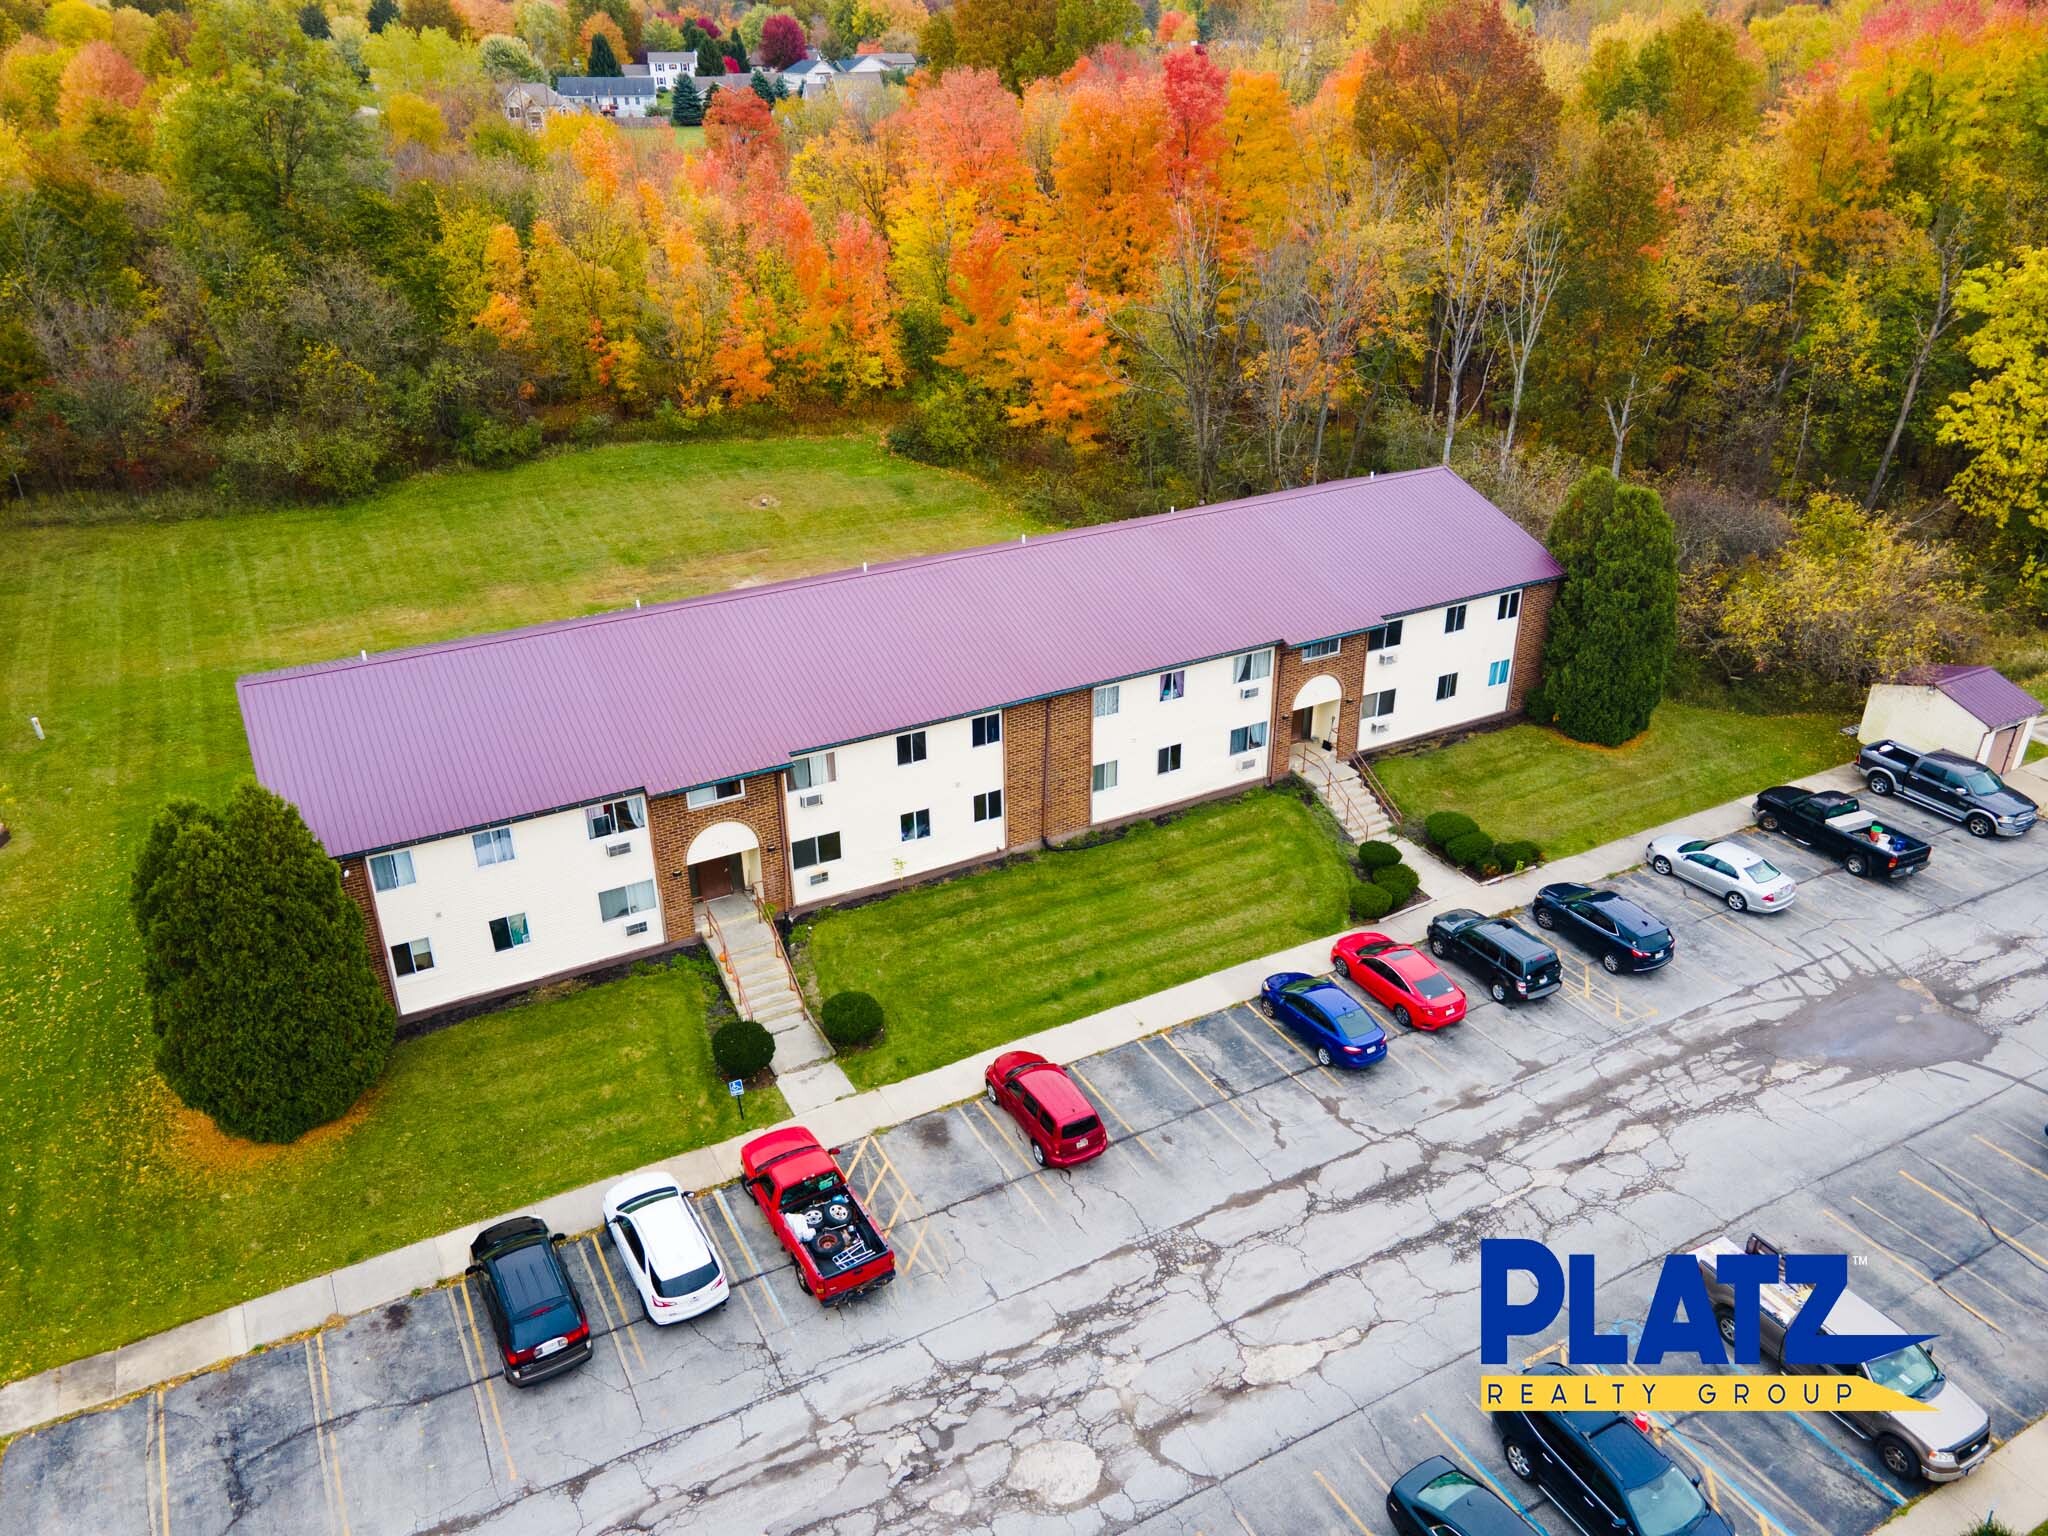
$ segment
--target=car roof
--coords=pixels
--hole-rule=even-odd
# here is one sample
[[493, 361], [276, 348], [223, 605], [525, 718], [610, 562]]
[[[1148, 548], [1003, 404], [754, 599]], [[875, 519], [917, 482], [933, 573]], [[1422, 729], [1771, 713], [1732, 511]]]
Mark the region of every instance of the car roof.
[[1399, 945], [1386, 951], [1377, 956], [1405, 979], [1415, 979], [1439, 973], [1439, 969], [1431, 959], [1411, 946]]
[[1588, 1444], [1624, 1490], [1638, 1488], [1656, 1479], [1671, 1465], [1670, 1459], [1627, 1417], [1617, 1415], [1613, 1421], [1594, 1430], [1586, 1437]]
[[1019, 1079], [1027, 1084], [1033, 1097], [1057, 1120], [1094, 1113], [1093, 1109], [1062, 1067], [1048, 1061], [1029, 1066]]
[[1531, 958], [1550, 952], [1549, 946], [1505, 918], [1487, 918], [1479, 926], [1504, 947], [1524, 958]]
[[1732, 862], [1745, 861], [1754, 862], [1760, 859], [1762, 855], [1742, 844], [1731, 840], [1720, 840], [1707, 845], [1704, 851], [1714, 856]]
[[1599, 907], [1625, 925], [1634, 928], [1645, 927], [1659, 929], [1666, 927], [1665, 923], [1629, 898], [1616, 891], [1604, 890], [1595, 892], [1586, 900], [1586, 904]]
[[1302, 980], [1288, 984], [1283, 990], [1302, 998], [1312, 998], [1338, 1012], [1361, 1010], [1363, 1006], [1350, 994], [1326, 977], [1307, 977]]
[[1578, 882], [1565, 881], [1551, 883], [1541, 888], [1538, 894], [1559, 900], [1575, 900], [1594, 893], [1594, 887]]
[[655, 1200], [630, 1212], [628, 1218], [640, 1236], [651, 1266], [658, 1275], [671, 1279], [709, 1263], [712, 1256], [702, 1231], [690, 1213], [679, 1189], [671, 1185], [672, 1196]]
[[1475, 1477], [1443, 1455], [1428, 1457], [1397, 1479], [1391, 1491], [1411, 1501], [1424, 1489], [1443, 1476], [1456, 1473], [1472, 1485], [1450, 1512], [1457, 1523], [1453, 1527], [1437, 1522], [1435, 1528], [1455, 1531], [1460, 1536], [1530, 1536], [1531, 1527], [1486, 1485], [1483, 1474]]
[[485, 1262], [496, 1279], [507, 1316], [515, 1320], [565, 1300], [568, 1293], [566, 1278], [555, 1258], [551, 1243], [543, 1239], [494, 1252]]
[[1467, 926], [1474, 922], [1486, 920], [1484, 915], [1472, 909], [1455, 908], [1439, 913], [1434, 922], [1447, 927], [1456, 927]]

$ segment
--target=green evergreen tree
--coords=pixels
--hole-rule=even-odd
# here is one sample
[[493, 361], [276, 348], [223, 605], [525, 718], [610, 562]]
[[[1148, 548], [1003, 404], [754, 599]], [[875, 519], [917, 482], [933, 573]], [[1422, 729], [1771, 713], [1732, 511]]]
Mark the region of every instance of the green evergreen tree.
[[324, 10], [319, 3], [307, 3], [299, 9], [298, 18], [301, 31], [310, 39], [325, 40], [331, 36], [331, 26]]
[[287, 1142], [347, 1111], [382, 1074], [391, 1053], [396, 1023], [365, 946], [363, 916], [344, 890], [339, 871], [290, 804], [255, 784], [244, 784], [218, 814], [190, 801], [172, 802], [158, 815], [133, 872], [130, 906], [143, 942], [143, 973], [157, 1040], [157, 1067], [179, 1097], [234, 1135], [265, 1142]]
[[751, 72], [749, 83], [754, 93], [765, 103], [772, 107], [777, 98], [774, 87], [762, 71], [757, 68]]
[[371, 0], [366, 17], [368, 28], [371, 33], [380, 33], [388, 25], [399, 18], [400, 8], [396, 0]]
[[1621, 484], [1607, 469], [1595, 469], [1573, 485], [1549, 532], [1549, 545], [1565, 574], [1552, 609], [1541, 684], [1528, 703], [1533, 717], [1551, 722], [1571, 738], [1614, 747], [1644, 731], [1667, 685], [1676, 649], [1677, 560], [1675, 530], [1654, 489]]
[[704, 100], [697, 90], [691, 77], [685, 74], [679, 75], [672, 95], [670, 117], [672, 124], [680, 127], [699, 126], [703, 123], [705, 108]]
[[608, 78], [622, 77], [623, 72], [607, 37], [601, 32], [592, 37], [586, 72], [588, 76]]

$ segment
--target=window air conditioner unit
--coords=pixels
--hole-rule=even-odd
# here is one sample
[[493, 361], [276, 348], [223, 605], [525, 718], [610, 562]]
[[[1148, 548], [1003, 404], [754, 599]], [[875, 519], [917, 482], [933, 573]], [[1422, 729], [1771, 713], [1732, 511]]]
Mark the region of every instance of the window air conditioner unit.
[[799, 796], [799, 806], [804, 807], [814, 807], [822, 805], [823, 799], [822, 793], [811, 793]]
[[648, 931], [648, 925], [645, 921], [629, 925], [625, 931], [628, 937], [643, 935]]
[[810, 875], [808, 883], [813, 886], [821, 885], [829, 882], [829, 872], [818, 872]]
[[1256, 686], [1247, 686], [1240, 689], [1240, 698], [1248, 700], [1258, 697], [1261, 690]]
[[1377, 653], [1379, 663], [1383, 665], [1390, 664], [1398, 660], [1399, 650], [1382, 650]]
[[1256, 756], [1247, 756], [1237, 760], [1235, 764], [1236, 769], [1243, 770], [1255, 767], [1257, 762]]
[[1390, 722], [1376, 720], [1371, 722], [1369, 728], [1371, 733], [1377, 734], [1386, 732], [1390, 730]]
[[606, 845], [606, 853], [608, 857], [616, 857], [630, 853], [632, 848], [630, 841]]

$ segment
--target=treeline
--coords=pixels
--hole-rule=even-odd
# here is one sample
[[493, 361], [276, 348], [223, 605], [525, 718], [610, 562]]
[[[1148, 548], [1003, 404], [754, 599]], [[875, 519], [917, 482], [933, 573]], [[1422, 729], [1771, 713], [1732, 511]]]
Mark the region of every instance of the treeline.
[[[499, 463], [556, 436], [689, 429], [723, 413], [889, 404], [898, 449], [941, 462], [1006, 462], [1075, 518], [1208, 499], [1423, 458], [1453, 462], [1536, 523], [1586, 461], [1661, 480], [1708, 607], [1687, 617], [1699, 645], [1782, 666], [1755, 584], [1797, 556], [1914, 569], [1941, 603], [1920, 650], [1955, 647], [1980, 596], [2041, 606], [2048, 589], [2048, 253], [2048, 15], [2010, 0], [1860, 0], [1729, 20], [1689, 9], [1593, 24], [1568, 5], [1534, 27], [1489, 3], [1452, 0], [1223, 26], [1106, 3], [1060, 5], [1049, 34], [1030, 8], [967, 0], [924, 26], [928, 66], [905, 88], [769, 106], [744, 88], [716, 95], [694, 156], [668, 134], [566, 115], [534, 135], [499, 111], [492, 81], [518, 75], [529, 0], [507, 22], [391, 17], [373, 34], [259, 0], [221, 0], [157, 14], [57, 0], [0, 54], [0, 331], [5, 467], [20, 488], [211, 481], [255, 494], [351, 495], [398, 468], [449, 456]], [[634, 37], [594, 9], [569, 34]], [[910, 25], [882, 9], [847, 31]]]

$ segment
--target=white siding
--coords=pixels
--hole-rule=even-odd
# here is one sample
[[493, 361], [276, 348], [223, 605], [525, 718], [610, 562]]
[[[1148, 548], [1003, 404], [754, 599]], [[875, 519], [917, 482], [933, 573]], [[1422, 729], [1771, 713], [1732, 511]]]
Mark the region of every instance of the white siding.
[[[645, 828], [606, 838], [590, 839], [582, 808], [511, 823], [513, 860], [478, 868], [470, 833], [412, 846], [415, 883], [374, 895], [387, 946], [425, 937], [432, 945], [433, 968], [393, 979], [400, 1013], [409, 1015], [565, 971], [594, 966], [665, 941], [664, 922], [658, 908], [607, 923], [600, 920], [599, 891], [656, 879], [651, 835]], [[493, 948], [490, 920], [524, 913], [531, 940], [501, 953]], [[627, 928], [645, 921], [646, 933], [628, 936]], [[624, 843], [630, 851], [613, 857], [606, 850]]]
[[1921, 751], [1947, 750], [1981, 761], [1989, 752], [1992, 734], [1968, 711], [1935, 687], [1917, 685], [1874, 685], [1870, 690], [1858, 736], [1865, 743], [1888, 737]]
[[[895, 733], [832, 748], [837, 780], [798, 793], [785, 793], [793, 905], [807, 905], [1000, 852], [1006, 847], [1006, 816], [979, 822], [973, 820], [975, 796], [1004, 789], [1004, 749], [1000, 740], [975, 748], [970, 716], [924, 727], [927, 757], [921, 762], [899, 765]], [[802, 840], [836, 832], [841, 838], [840, 859], [794, 869], [795, 847]], [[930, 837], [903, 842], [900, 817], [920, 810], [929, 811]], [[801, 803], [816, 795], [816, 806]]]
[[[1445, 633], [1447, 606], [1405, 615], [1401, 646], [1373, 653], [1365, 661], [1363, 688], [1368, 695], [1394, 688], [1396, 695], [1394, 711], [1380, 720], [1391, 729], [1374, 733], [1371, 721], [1359, 719], [1357, 742], [1339, 742], [1340, 750], [1375, 750], [1397, 742], [1446, 732], [1503, 713], [1508, 707], [1520, 617], [1498, 618], [1498, 596], [1470, 599], [1464, 630]], [[1442, 701], [1435, 699], [1439, 676], [1455, 672], [1458, 676], [1456, 696]], [[1507, 662], [1508, 674], [1501, 682], [1488, 685], [1489, 668], [1496, 662]], [[1366, 644], [1363, 635], [1345, 638], [1345, 646]], [[1347, 710], [1348, 717], [1363, 711]]]
[[[1235, 754], [1229, 750], [1233, 728], [1271, 725], [1273, 676], [1245, 684], [1234, 682], [1234, 657], [1185, 666], [1185, 696], [1169, 701], [1160, 700], [1160, 673], [1147, 673], [1119, 681], [1119, 713], [1093, 717], [1093, 763], [1118, 762], [1117, 787], [1092, 794], [1092, 822], [1112, 821], [1215, 792], [1258, 784], [1265, 776], [1271, 743]], [[1182, 748], [1179, 770], [1164, 774], [1158, 772], [1158, 749], [1176, 744]], [[1252, 698], [1241, 697], [1246, 688], [1257, 690]]]

